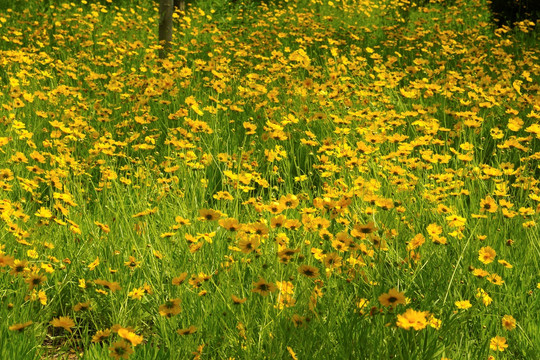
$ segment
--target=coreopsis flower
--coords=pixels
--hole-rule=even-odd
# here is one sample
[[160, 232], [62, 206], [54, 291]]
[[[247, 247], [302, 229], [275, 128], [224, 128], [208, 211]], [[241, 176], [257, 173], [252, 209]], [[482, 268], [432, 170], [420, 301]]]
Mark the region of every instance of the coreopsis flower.
[[285, 215], [279, 215], [274, 217], [273, 217], [270, 222], [270, 224], [273, 229], [280, 228], [284, 227], [285, 222], [286, 224], [287, 219]]
[[218, 224], [225, 229], [232, 232], [235, 232], [241, 229], [242, 226], [238, 220], [233, 218], [223, 218], [218, 221]]
[[306, 265], [302, 265], [298, 268], [298, 272], [303, 275], [309, 278], [315, 278], [319, 276], [319, 269], [313, 266]]
[[481, 210], [482, 212], [486, 211], [491, 213], [495, 213], [497, 211], [498, 207], [498, 206], [494, 199], [490, 197], [486, 197], [486, 198], [481, 200], [480, 205]]
[[455, 302], [455, 306], [459, 309], [468, 309], [473, 306], [472, 305], [469, 300], [460, 300], [462, 301], [457, 301]]
[[41, 207], [34, 215], [38, 217], [48, 219], [52, 218], [52, 213], [48, 208], [42, 207]]
[[118, 335], [124, 339], [128, 340], [131, 344], [131, 345], [135, 346], [139, 344], [143, 341], [143, 336], [138, 335], [126, 328], [120, 328], [118, 331]]
[[190, 225], [191, 223], [189, 219], [184, 218], [180, 216], [176, 216], [175, 218], [175, 222], [179, 225], [182, 226], [186, 225]]
[[485, 306], [489, 306], [492, 302], [493, 301], [492, 299], [486, 291], [481, 288], [478, 288], [476, 293], [475, 296], [478, 300], [479, 298]]
[[234, 304], [237, 305], [244, 304], [242, 303], [246, 302], [247, 298], [240, 298], [238, 297], [233, 294], [231, 296], [232, 299]]
[[15, 261], [14, 257], [2, 254], [0, 250], [0, 267], [3, 267], [8, 266], [13, 267], [14, 264], [16, 260]]
[[260, 277], [258, 281], [253, 283], [254, 289], [253, 287], [252, 292], [258, 293], [263, 296], [267, 296], [270, 292], [274, 292], [277, 288], [275, 284], [271, 283], [267, 283], [265, 279], [264, 278]]
[[503, 285], [505, 281], [502, 278], [502, 277], [495, 273], [488, 275], [486, 278], [488, 281], [496, 285], [500, 285], [499, 286]]
[[508, 346], [508, 344], [506, 342], [506, 338], [500, 336], [496, 336], [490, 339], [490, 349], [497, 351], [503, 352]]
[[279, 201], [282, 206], [288, 209], [292, 209], [296, 208], [299, 204], [299, 200], [297, 196], [292, 194], [288, 194], [288, 195], [281, 196], [281, 197]]
[[324, 263], [327, 269], [328, 268], [332, 269], [334, 268], [338, 268], [342, 266], [342, 257], [338, 255], [338, 254], [334, 252], [335, 253], [330, 253], [325, 256], [324, 259]]
[[299, 314], [294, 314], [291, 319], [293, 322], [295, 327], [301, 327], [305, 325], [307, 319], [306, 318], [306, 317], [298, 315]]
[[448, 225], [452, 227], [459, 228], [465, 225], [466, 221], [466, 219], [462, 217], [455, 215], [449, 215], [451, 216], [447, 216], [446, 219], [448, 223]]
[[249, 122], [243, 122], [243, 126], [246, 131], [246, 135], [252, 135], [256, 134], [255, 130], [257, 129], [257, 125], [254, 124]]
[[97, 221], [94, 221], [94, 224], [98, 226], [103, 232], [108, 233], [110, 232], [110, 227], [108, 225], [101, 223]]
[[111, 347], [110, 348], [109, 346], [110, 354], [114, 359], [128, 359], [130, 355], [134, 352], [130, 343], [124, 340], [120, 340], [120, 341], [113, 343]]
[[69, 317], [64, 317], [62, 316], [58, 318], [55, 318], [49, 322], [49, 323], [55, 327], [61, 327], [65, 329], [67, 331], [72, 332], [71, 328], [75, 326], [75, 324], [73, 320]]
[[383, 293], [385, 294], [380, 295], [378, 299], [382, 306], [389, 306], [393, 308], [399, 304], [405, 304], [406, 300], [405, 296], [403, 292], [399, 292], [397, 289], [393, 288], [391, 289], [390, 289], [388, 293]]
[[284, 223], [283, 227], [290, 230], [298, 230], [302, 225], [301, 221], [297, 219], [289, 219]]
[[504, 315], [502, 319], [502, 325], [506, 330], [510, 331], [516, 328], [516, 319], [511, 315]]
[[27, 256], [33, 259], [37, 259], [39, 256], [38, 252], [34, 249], [29, 249], [27, 252]]
[[101, 330], [97, 331], [95, 335], [92, 337], [92, 341], [93, 343], [97, 343], [102, 341], [107, 338], [111, 335], [111, 330], [107, 329], [103, 330]]
[[183, 272], [178, 276], [172, 279], [172, 284], [178, 286], [182, 284], [185, 280], [187, 278], [188, 274], [187, 272]]
[[287, 346], [287, 351], [288, 351], [290, 355], [293, 360], [298, 360], [298, 357], [297, 357], [295, 352], [294, 351], [291, 347]]
[[487, 264], [492, 263], [496, 256], [496, 253], [494, 249], [489, 246], [485, 246], [487, 247], [483, 247], [478, 251], [479, 255], [478, 259], [484, 264]]
[[412, 309], [407, 309], [405, 313], [398, 315], [396, 325], [401, 328], [408, 330], [412, 328], [415, 330], [420, 330], [425, 328], [428, 324], [427, 315], [428, 317], [429, 313], [425, 311], [416, 311]]
[[44, 276], [37, 273], [34, 272], [30, 274], [25, 280], [29, 285], [30, 290], [32, 290], [34, 287], [38, 286], [45, 281], [46, 281], [47, 278]]
[[407, 246], [407, 250], [410, 251], [415, 249], [421, 246], [425, 241], [425, 237], [421, 234], [416, 234], [413, 239], [409, 242]]
[[202, 209], [198, 211], [200, 216], [199, 219], [201, 220], [210, 221], [214, 221], [219, 219], [222, 215], [222, 213], [218, 211], [211, 209]]
[[434, 317], [431, 313], [428, 319], [428, 325], [435, 329], [438, 330], [441, 328], [442, 324], [442, 320], [439, 319]]
[[33, 324], [33, 321], [27, 321], [27, 322], [15, 324], [8, 327], [10, 328], [7, 328], [11, 331], [15, 331], [22, 332], [24, 329]]
[[489, 272], [483, 269], [475, 268], [472, 271], [473, 276], [480, 278], [484, 278], [489, 275]]
[[269, 231], [268, 227], [264, 224], [259, 222], [255, 222], [257, 223], [250, 224], [246, 226], [245, 231], [251, 233], [264, 237], [268, 235]]
[[99, 257], [96, 257], [96, 258], [93, 262], [88, 265], [89, 270], [92, 271], [97, 267], [100, 263]]
[[241, 250], [242, 252], [247, 254], [257, 250], [257, 249], [260, 245], [260, 236], [258, 235], [252, 235], [248, 236], [243, 236], [239, 241], [238, 246]]
[[285, 263], [286, 263], [296, 254], [300, 252], [300, 249], [292, 249], [285, 247], [278, 251], [278, 254], [277, 254], [280, 261], [280, 262]]
[[128, 296], [132, 298], [133, 299], [141, 300], [142, 298], [146, 293], [144, 288], [140, 287], [139, 288], [135, 288], [128, 293]]
[[266, 206], [266, 210], [272, 213], [273, 214], [279, 214], [285, 210], [285, 206], [281, 203], [278, 201], [274, 201], [272, 202]]
[[129, 256], [129, 260], [125, 262], [124, 261], [124, 265], [128, 267], [133, 270], [140, 266], [141, 261], [137, 261], [133, 256]]
[[373, 222], [370, 222], [364, 225], [360, 224], [358, 224], [354, 225], [352, 232], [351, 230], [351, 235], [356, 238], [363, 238], [377, 230]]
[[181, 299], [177, 298], [175, 299], [171, 299], [166, 301], [166, 303], [160, 306], [159, 309], [159, 314], [162, 316], [168, 317], [169, 318], [173, 316], [178, 315], [181, 311], [180, 302], [181, 304]]
[[28, 262], [27, 260], [19, 260], [15, 259], [11, 265], [10, 264], [11, 268], [10, 274], [13, 275], [18, 275], [22, 274], [27, 271], [29, 271]]
[[94, 284], [101, 285], [107, 288], [113, 292], [120, 290], [121, 290], [121, 287], [119, 283], [117, 282], [110, 282], [105, 280], [97, 279], [95, 281], [94, 279]]
[[85, 302], [81, 302], [77, 304], [73, 307], [73, 310], [77, 312], [80, 311], [81, 311], [91, 310], [91, 305], [89, 301]]
[[178, 329], [177, 332], [179, 335], [183, 335], [183, 336], [192, 334], [196, 332], [198, 328], [192, 325], [187, 328], [182, 329]]

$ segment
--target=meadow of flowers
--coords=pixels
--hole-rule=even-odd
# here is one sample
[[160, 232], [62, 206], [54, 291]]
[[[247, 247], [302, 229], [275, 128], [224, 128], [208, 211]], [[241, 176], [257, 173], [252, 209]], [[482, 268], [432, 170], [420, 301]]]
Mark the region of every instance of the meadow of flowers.
[[174, 43], [169, 58], [159, 60], [157, 1], [39, 1], [2, 3], [0, 14], [0, 359], [430, 359], [539, 359], [540, 349], [540, 48], [534, 22], [522, 21], [513, 28], [494, 28], [484, 0], [409, 1], [401, 0], [198, 1], [175, 15]]

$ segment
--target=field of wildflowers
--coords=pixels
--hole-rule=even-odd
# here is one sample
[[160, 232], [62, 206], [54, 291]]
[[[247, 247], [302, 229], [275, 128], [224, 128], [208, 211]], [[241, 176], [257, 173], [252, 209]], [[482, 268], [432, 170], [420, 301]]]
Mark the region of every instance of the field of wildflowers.
[[539, 359], [540, 350], [540, 50], [534, 22], [522, 21], [513, 28], [494, 28], [484, 0], [427, 1], [373, 0], [247, 2], [200, 1], [175, 14], [174, 41], [169, 59], [158, 60], [156, 1], [36, 1], [0, 3], [0, 359], [454, 359]]

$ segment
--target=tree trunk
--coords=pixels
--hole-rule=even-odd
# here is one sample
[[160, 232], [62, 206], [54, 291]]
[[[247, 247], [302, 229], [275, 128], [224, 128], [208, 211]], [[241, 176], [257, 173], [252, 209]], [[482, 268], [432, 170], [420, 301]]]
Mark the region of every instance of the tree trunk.
[[186, 7], [186, 0], [174, 0], [174, 4], [175, 8], [176, 8], [181, 11], [185, 11]]
[[172, 38], [173, 25], [172, 18], [173, 12], [174, 0], [160, 0], [159, 13], [160, 17], [159, 26], [159, 42], [162, 47], [159, 52], [159, 56], [162, 60], [167, 57], [170, 51], [171, 44]]

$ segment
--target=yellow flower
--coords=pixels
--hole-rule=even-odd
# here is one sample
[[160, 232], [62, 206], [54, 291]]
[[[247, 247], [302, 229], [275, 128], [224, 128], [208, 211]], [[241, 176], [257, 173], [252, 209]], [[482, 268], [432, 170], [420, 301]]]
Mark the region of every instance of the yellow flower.
[[172, 279], [172, 284], [177, 286], [182, 284], [185, 280], [186, 279], [188, 274], [187, 272], [184, 272], [179, 275], [179, 276]]
[[309, 278], [315, 278], [319, 276], [319, 269], [313, 266], [307, 265], [302, 265], [298, 268], [298, 272], [303, 275]]
[[232, 298], [234, 304], [237, 305], [244, 304], [242, 303], [246, 302], [247, 298], [240, 298], [236, 296], [233, 294], [231, 294], [231, 298]]
[[73, 309], [75, 312], [82, 311], [91, 310], [91, 305], [89, 301], [85, 302], [81, 302], [77, 304], [73, 307]]
[[418, 234], [408, 243], [407, 248], [407, 250], [411, 251], [421, 246], [425, 242], [425, 238], [422, 234]]
[[197, 331], [197, 327], [196, 327], [192, 325], [187, 328], [183, 329], [178, 329], [177, 332], [180, 335], [189, 335], [194, 333]]
[[161, 316], [164, 316], [169, 318], [178, 314], [182, 311], [180, 305], [181, 299], [177, 298], [169, 300], [164, 304], [159, 307], [159, 312]]
[[38, 293], [38, 298], [40, 302], [42, 305], [46, 305], [48, 300], [47, 297], [46, 293], [42, 290], [41, 289]]
[[446, 219], [448, 223], [449, 226], [457, 228], [464, 226], [466, 222], [466, 219], [462, 217], [455, 215], [449, 215], [451, 216], [447, 216]]
[[39, 256], [38, 252], [34, 249], [32, 249], [27, 251], [27, 256], [33, 259], [35, 259], [39, 257]]
[[253, 287], [252, 292], [258, 293], [263, 296], [267, 296], [270, 292], [274, 292], [277, 288], [275, 284], [271, 283], [267, 283], [265, 279], [261, 277], [260, 277], [258, 282], [254, 282], [253, 284], [254, 288]]
[[391, 289], [390, 289], [388, 293], [385, 293], [379, 296], [378, 301], [384, 306], [390, 306], [393, 308], [399, 304], [404, 304], [406, 303], [406, 299], [404, 293], [402, 292], [397, 291], [397, 289], [393, 288]]
[[298, 360], [297, 356], [296, 355], [296, 354], [291, 347], [287, 346], [287, 350], [291, 356], [292, 359], [294, 360]]
[[218, 211], [216, 211], [212, 209], [203, 209], [199, 210], [199, 216], [200, 214], [199, 220], [212, 221], [218, 220], [221, 217], [222, 213]]
[[485, 197], [487, 198], [481, 200], [480, 205], [481, 210], [482, 212], [486, 211], [492, 213], [496, 212], [498, 208], [498, 206], [493, 198], [489, 197]]
[[124, 340], [122, 340], [117, 342], [113, 343], [111, 347], [109, 347], [110, 353], [111, 356], [115, 359], [128, 359], [130, 355], [134, 352], [130, 343], [129, 343]]
[[30, 290], [32, 290], [34, 287], [39, 285], [45, 281], [46, 281], [47, 278], [37, 273], [33, 273], [29, 275], [25, 280], [29, 285]]
[[5, 255], [0, 251], [0, 267], [3, 267], [8, 266], [13, 267], [14, 265], [18, 260], [15, 260], [14, 257]]
[[479, 258], [478, 258], [483, 264], [487, 264], [493, 262], [494, 258], [496, 257], [496, 253], [494, 249], [489, 246], [485, 246], [487, 247], [482, 247], [479, 251]]
[[140, 300], [145, 295], [145, 291], [144, 288], [136, 288], [134, 289], [128, 293], [128, 296], [132, 298], [132, 299], [136, 299]]
[[463, 300], [461, 301], [456, 301], [455, 304], [458, 309], [468, 309], [472, 306], [469, 300]]
[[475, 297], [482, 300], [482, 302], [485, 306], [489, 306], [493, 300], [492, 299], [486, 291], [480, 288], [478, 288]]
[[508, 346], [506, 343], [506, 338], [498, 336], [494, 336], [490, 341], [490, 349], [491, 349], [495, 351], [504, 351]]
[[111, 331], [108, 329], [104, 330], [101, 330], [97, 331], [95, 335], [92, 338], [92, 342], [97, 343], [102, 341], [111, 335]]
[[89, 270], [92, 271], [97, 267], [100, 263], [99, 257], [96, 257], [96, 258], [92, 263], [88, 265]]
[[238, 245], [242, 252], [247, 254], [257, 250], [257, 249], [260, 245], [260, 236], [258, 235], [249, 235], [251, 236], [246, 236], [240, 239]]
[[129, 261], [127, 261], [123, 264], [126, 266], [132, 269], [132, 270], [140, 266], [141, 261], [137, 261], [133, 256], [129, 256]]
[[27, 271], [29, 271], [28, 265], [28, 261], [26, 260], [20, 260], [14, 259], [11, 265], [11, 269], [10, 274], [13, 275], [17, 275], [22, 274]]
[[342, 257], [337, 254], [338, 253], [333, 252], [326, 255], [324, 259], [324, 263], [326, 268], [338, 268], [342, 266]]
[[41, 265], [41, 269], [43, 269], [46, 273], [50, 273], [49, 274], [54, 272], [54, 269], [52, 265], [50, 264], [42, 263]]
[[516, 328], [516, 319], [511, 315], [504, 315], [502, 319], [502, 325], [506, 330], [510, 331]]
[[408, 309], [405, 313], [398, 315], [396, 325], [401, 328], [408, 330], [412, 327], [415, 330], [420, 330], [425, 328], [428, 324], [427, 315], [430, 314], [426, 311], [416, 311], [412, 309]]
[[17, 331], [22, 332], [24, 329], [34, 323], [32, 322], [34, 321], [28, 321], [24, 323], [15, 324], [9, 327], [8, 329], [11, 331]]
[[44, 207], [41, 207], [34, 215], [38, 217], [39, 217], [43, 218], [48, 219], [52, 218], [52, 212], [48, 209]]
[[53, 320], [49, 323], [55, 327], [61, 327], [70, 332], [72, 332], [71, 328], [75, 326], [74, 322], [71, 318], [67, 317], [61, 317], [53, 319]]
[[135, 346], [139, 344], [143, 341], [143, 336], [140, 336], [136, 334], [128, 329], [124, 328], [122, 328], [118, 330], [118, 335], [123, 338], [127, 340], [134, 346]]
[[432, 315], [430, 315], [428, 321], [429, 325], [433, 328], [437, 330], [439, 330], [442, 324], [442, 320], [436, 318]]

